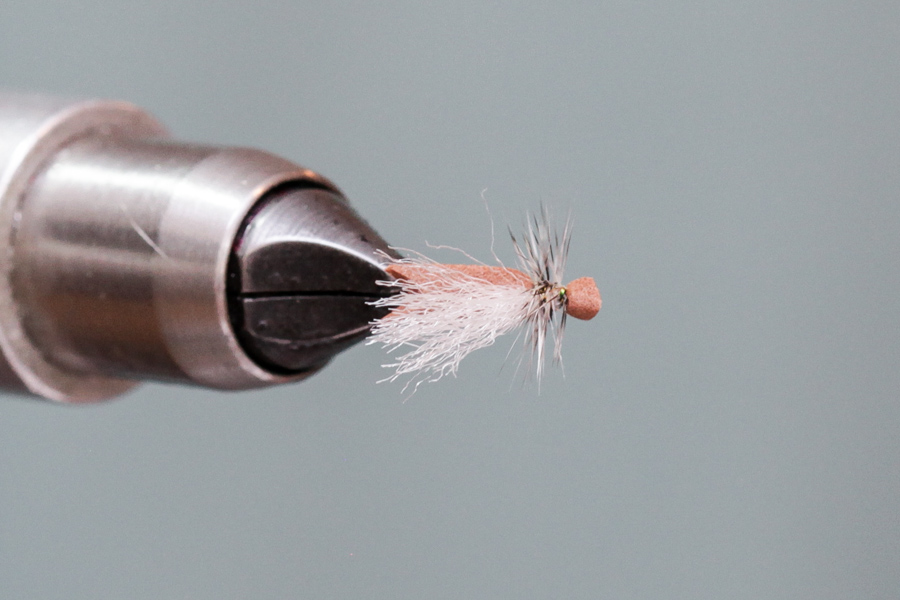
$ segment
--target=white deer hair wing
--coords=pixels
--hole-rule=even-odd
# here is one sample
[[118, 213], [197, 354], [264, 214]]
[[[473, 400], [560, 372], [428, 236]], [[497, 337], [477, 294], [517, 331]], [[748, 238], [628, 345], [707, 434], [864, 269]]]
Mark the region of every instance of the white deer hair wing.
[[[537, 380], [542, 376], [547, 337], [555, 337], [554, 359], [561, 360], [561, 341], [565, 323], [565, 289], [561, 284], [569, 242], [570, 229], [568, 222], [561, 236], [553, 230], [546, 211], [530, 220], [521, 242], [513, 235], [513, 242], [521, 272], [519, 277], [483, 277], [435, 262], [421, 255], [391, 261], [389, 265], [414, 270], [415, 277], [378, 282], [396, 292], [371, 304], [390, 309], [390, 314], [372, 323], [372, 334], [367, 344], [382, 344], [390, 354], [400, 353], [395, 362], [383, 365], [395, 371], [383, 381], [391, 381], [409, 375], [408, 384], [436, 381], [447, 375], [456, 375], [461, 360], [472, 351], [492, 345], [500, 336], [525, 326], [525, 347], [530, 355], [529, 370], [533, 369]], [[501, 265], [495, 271], [512, 272]]]

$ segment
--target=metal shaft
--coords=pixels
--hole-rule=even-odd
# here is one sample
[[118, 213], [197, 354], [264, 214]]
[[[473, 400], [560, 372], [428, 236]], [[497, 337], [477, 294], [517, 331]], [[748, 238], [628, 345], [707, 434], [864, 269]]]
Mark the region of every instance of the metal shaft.
[[254, 150], [190, 145], [172, 140], [161, 125], [140, 109], [125, 103], [101, 101], [65, 101], [42, 96], [0, 95], [0, 273], [0, 387], [69, 402], [93, 401], [117, 395], [145, 378], [179, 381], [226, 389], [243, 389], [301, 379], [312, 370], [284, 374], [266, 369], [247, 355], [231, 326], [225, 278], [235, 239], [250, 211], [267, 194], [286, 185], [324, 189], [339, 194], [333, 184], [313, 172], [269, 154]]

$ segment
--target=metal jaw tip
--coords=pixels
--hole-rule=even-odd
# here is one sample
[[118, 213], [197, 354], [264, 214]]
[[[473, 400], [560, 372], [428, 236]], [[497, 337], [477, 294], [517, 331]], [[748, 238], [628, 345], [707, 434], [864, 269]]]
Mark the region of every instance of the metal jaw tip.
[[370, 322], [384, 315], [387, 310], [368, 304], [386, 293], [374, 282], [387, 278], [378, 255], [391, 252], [383, 239], [355, 213], [344, 198], [332, 190], [314, 187], [289, 186], [269, 193], [247, 218], [236, 240], [228, 271], [228, 298], [232, 325], [245, 351], [260, 365], [274, 372], [295, 373], [320, 368], [333, 356], [367, 336]]

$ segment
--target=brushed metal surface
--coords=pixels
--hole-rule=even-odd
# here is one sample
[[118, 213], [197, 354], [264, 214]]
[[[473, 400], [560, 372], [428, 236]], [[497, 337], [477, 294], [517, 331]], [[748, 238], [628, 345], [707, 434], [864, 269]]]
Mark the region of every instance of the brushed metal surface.
[[[228, 266], [235, 239], [251, 209], [272, 190], [289, 183], [327, 189], [339, 198], [343, 217], [354, 214], [332, 183], [310, 170], [259, 150], [193, 145], [171, 140], [162, 126], [137, 107], [119, 102], [57, 100], [40, 96], [0, 95], [0, 257], [0, 387], [69, 402], [88, 402], [116, 396], [145, 378], [185, 382], [223, 389], [244, 389], [302, 379], [322, 366], [292, 374], [270, 372], [247, 355], [231, 326], [226, 282]], [[373, 253], [373, 248], [347, 233], [351, 253]], [[379, 250], [387, 246], [367, 230]], [[310, 213], [304, 227], [322, 215]]]

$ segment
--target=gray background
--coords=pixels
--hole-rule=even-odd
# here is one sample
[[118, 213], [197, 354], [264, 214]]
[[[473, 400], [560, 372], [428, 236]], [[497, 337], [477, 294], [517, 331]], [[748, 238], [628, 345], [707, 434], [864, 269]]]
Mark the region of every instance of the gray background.
[[[385, 356], [375, 347], [355, 347], [308, 383], [234, 395], [151, 383], [114, 403], [78, 408], [0, 397], [0, 596], [11, 598], [742, 598], [897, 598], [900, 594], [900, 373], [898, 337], [900, 6], [897, 2], [597, 2], [591, 3], [371, 2], [43, 2], [8, 0], [0, 5], [0, 87], [128, 99], [152, 111], [182, 139], [263, 147], [333, 177], [372, 224], [393, 244], [425, 250], [425, 242], [453, 244], [488, 259], [490, 232], [480, 194], [484, 188], [500, 232], [542, 201], [577, 219], [569, 273], [596, 277], [605, 300], [598, 320], [569, 327], [565, 377], [553, 371], [540, 390], [516, 383], [509, 368], [500, 371], [511, 339], [468, 359], [457, 378], [424, 388], [405, 404], [398, 385], [376, 385]], [[496, 243], [503, 259], [511, 256], [505, 234]]]

